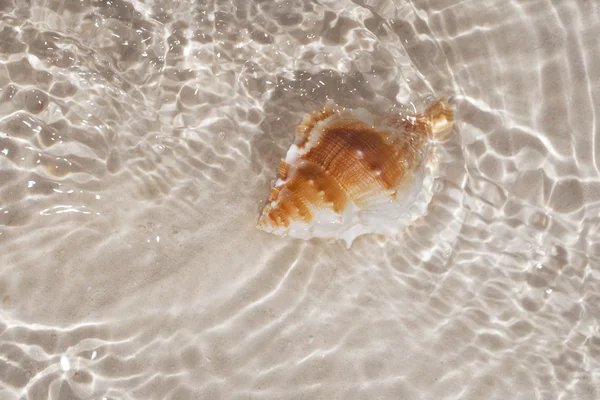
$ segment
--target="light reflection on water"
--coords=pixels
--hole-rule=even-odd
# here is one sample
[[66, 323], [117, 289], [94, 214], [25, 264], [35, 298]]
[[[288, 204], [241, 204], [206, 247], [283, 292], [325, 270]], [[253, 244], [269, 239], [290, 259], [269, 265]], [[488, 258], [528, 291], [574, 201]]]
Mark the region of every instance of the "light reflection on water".
[[[598, 8], [576, 1], [555, 5], [543, 0], [446, 3], [438, 1], [156, 1], [64, 1], [0, 2], [0, 398], [147, 398], [458, 399], [598, 399], [600, 357], [598, 260], [600, 254], [596, 117]], [[303, 114], [321, 107], [327, 98], [349, 107], [364, 106], [379, 112], [420, 109], [428, 97], [453, 95], [457, 114], [455, 136], [440, 149], [440, 178], [427, 216], [397, 238], [362, 236], [348, 252], [342, 243], [286, 241], [253, 228], [277, 167]]]

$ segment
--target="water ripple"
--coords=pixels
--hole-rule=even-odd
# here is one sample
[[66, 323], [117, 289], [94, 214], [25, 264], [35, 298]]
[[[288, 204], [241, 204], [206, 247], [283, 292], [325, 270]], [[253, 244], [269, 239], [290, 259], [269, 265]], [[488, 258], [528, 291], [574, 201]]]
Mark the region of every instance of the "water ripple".
[[[590, 2], [506, 1], [448, 3], [434, 0], [210, 1], [65, 0], [61, 1], [0, 2], [0, 386], [0, 398], [165, 399], [218, 398], [376, 399], [597, 399], [600, 385], [599, 281], [600, 219], [597, 125], [599, 8]], [[429, 98], [449, 95], [457, 114], [455, 134], [438, 148], [439, 176], [427, 215], [396, 237], [361, 236], [349, 250], [337, 242], [301, 242], [265, 234], [254, 227], [278, 162], [294, 139], [294, 130], [303, 115], [331, 100], [349, 107], [362, 106], [379, 113], [420, 110]]]

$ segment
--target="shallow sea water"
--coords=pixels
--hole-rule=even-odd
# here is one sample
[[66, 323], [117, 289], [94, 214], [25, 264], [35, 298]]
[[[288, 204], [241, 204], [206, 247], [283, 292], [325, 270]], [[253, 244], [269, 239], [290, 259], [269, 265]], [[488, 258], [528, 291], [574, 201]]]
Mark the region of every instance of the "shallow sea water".
[[[598, 126], [600, 67], [600, 8], [595, 1], [495, 0], [489, 1], [401, 0], [249, 1], [2, 0], [0, 8], [0, 399], [600, 399], [600, 190]], [[304, 113], [318, 109], [329, 98], [345, 106], [365, 106], [377, 112], [421, 108], [431, 96], [452, 96], [457, 114], [454, 136], [439, 147], [440, 175], [428, 214], [398, 237], [361, 236], [348, 251], [342, 242], [285, 240], [257, 230], [255, 225], [279, 160], [294, 139], [294, 130]]]

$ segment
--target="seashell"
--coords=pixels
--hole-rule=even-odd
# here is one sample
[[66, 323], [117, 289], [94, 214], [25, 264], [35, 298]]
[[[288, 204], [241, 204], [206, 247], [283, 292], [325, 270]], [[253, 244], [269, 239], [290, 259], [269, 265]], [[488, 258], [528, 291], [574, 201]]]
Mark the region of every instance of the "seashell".
[[324, 238], [345, 240], [348, 249], [356, 237], [365, 234], [396, 234], [427, 212], [427, 207], [433, 195], [433, 174], [436, 167], [435, 155], [429, 143], [447, 137], [453, 125], [453, 112], [443, 99], [438, 99], [429, 106], [424, 113], [404, 116], [377, 116], [364, 109], [335, 108], [331, 103], [324, 108], [306, 116], [297, 129], [295, 141], [278, 167], [276, 180], [257, 224], [258, 228], [276, 235], [303, 239]]

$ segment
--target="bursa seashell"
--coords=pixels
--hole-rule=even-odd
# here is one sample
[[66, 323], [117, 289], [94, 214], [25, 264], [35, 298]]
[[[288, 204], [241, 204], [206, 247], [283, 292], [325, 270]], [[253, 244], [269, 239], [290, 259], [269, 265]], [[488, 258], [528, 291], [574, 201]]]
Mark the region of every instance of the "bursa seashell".
[[432, 197], [433, 173], [436, 165], [432, 142], [445, 138], [453, 128], [453, 111], [442, 98], [433, 102], [424, 113], [399, 116], [377, 116], [364, 109], [337, 108], [330, 104], [324, 108], [306, 116], [297, 129], [296, 140], [279, 166], [275, 183], [257, 224], [258, 228], [276, 235], [304, 239], [323, 238], [344, 240], [349, 248], [355, 238], [364, 234], [396, 234], [427, 212], [427, 207]]

